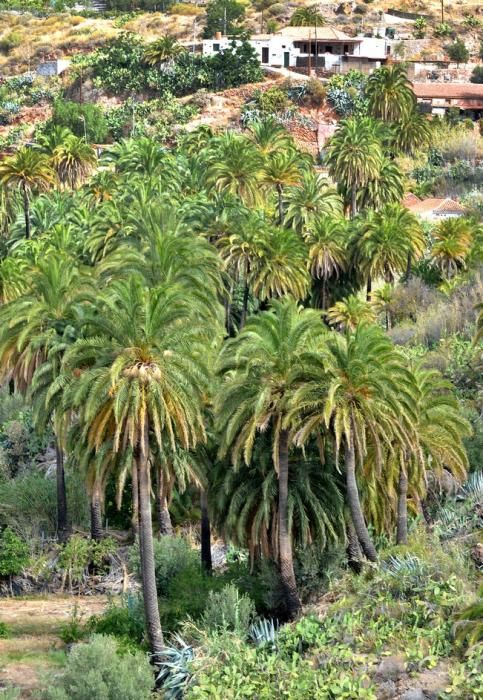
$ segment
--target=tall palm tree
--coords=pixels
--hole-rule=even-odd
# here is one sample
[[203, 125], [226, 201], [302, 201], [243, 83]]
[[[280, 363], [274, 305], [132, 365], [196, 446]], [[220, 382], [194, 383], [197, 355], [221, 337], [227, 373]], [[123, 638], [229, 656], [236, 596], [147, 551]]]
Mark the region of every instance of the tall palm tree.
[[205, 435], [201, 408], [202, 398], [207, 389], [208, 371], [204, 363], [207, 353], [206, 345], [201, 346], [199, 326], [194, 320], [191, 308], [178, 287], [167, 285], [153, 289], [147, 289], [141, 279], [133, 276], [127, 280], [113, 283], [103, 294], [89, 320], [90, 335], [79, 341], [67, 352], [65, 359], [66, 405], [77, 410], [87, 444], [97, 450], [112, 434], [114, 453], [133, 449], [139, 489], [139, 531], [145, 617], [149, 644], [153, 653], [161, 653], [163, 642], [157, 599], [154, 562], [151, 506], [150, 467], [153, 451], [168, 445], [174, 450], [178, 445], [187, 449], [195, 446]]
[[431, 132], [430, 123], [426, 116], [414, 109], [406, 114], [402, 114], [391, 126], [392, 134], [391, 147], [397, 153], [402, 153], [408, 155], [413, 155], [419, 150], [424, 148], [429, 145], [431, 138]]
[[296, 414], [303, 416], [296, 437], [297, 444], [304, 444], [312, 434], [329, 429], [334, 437], [337, 458], [342, 447], [344, 455], [347, 503], [357, 535], [365, 555], [372, 561], [377, 560], [377, 553], [368, 531], [361, 505], [357, 476], [357, 469], [362, 467], [363, 461], [370, 445], [374, 446], [377, 461], [381, 468], [383, 449], [390, 446], [395, 437], [402, 439], [408, 434], [406, 425], [414, 421], [414, 398], [409, 380], [410, 376], [403, 361], [381, 329], [374, 326], [359, 325], [354, 334], [331, 333], [317, 353], [304, 356], [304, 378], [293, 398]]
[[285, 191], [285, 216], [284, 223], [302, 233], [318, 218], [332, 215], [337, 216], [342, 214], [342, 200], [334, 187], [329, 184], [326, 178], [319, 174], [315, 173], [313, 169], [304, 169], [299, 183], [294, 187], [287, 187]]
[[348, 262], [347, 239], [347, 221], [341, 217], [336, 218], [325, 216], [316, 219], [311, 226], [306, 229], [304, 238], [309, 247], [309, 268], [313, 278], [322, 279], [322, 299], [321, 308], [326, 311], [327, 305], [327, 284], [330, 277], [337, 277], [345, 269]]
[[321, 26], [325, 24], [325, 18], [320, 12], [317, 5], [297, 8], [293, 13], [290, 20], [290, 26], [306, 26], [308, 27]]
[[253, 449], [257, 434], [269, 432], [271, 436], [273, 467], [278, 476], [278, 546], [280, 575], [284, 591], [288, 617], [294, 617], [301, 608], [295, 578], [293, 562], [293, 552], [288, 513], [290, 426], [287, 422], [288, 400], [294, 387], [292, 382], [293, 370], [305, 348], [324, 331], [317, 313], [310, 310], [303, 310], [291, 299], [273, 302], [272, 309], [250, 319], [237, 338], [228, 341], [221, 352], [217, 369], [222, 377], [215, 402], [215, 412], [220, 439], [220, 457], [230, 454], [235, 466], [243, 459], [246, 465], [251, 465]]
[[368, 79], [365, 91], [369, 102], [369, 110], [373, 117], [388, 122], [395, 122], [407, 116], [415, 109], [416, 99], [405, 68], [402, 64], [396, 64], [392, 66], [384, 66], [374, 71]]
[[56, 147], [53, 153], [52, 159], [52, 163], [61, 184], [73, 189], [86, 180], [97, 164], [97, 157], [95, 152], [91, 145], [85, 142], [84, 138], [78, 137], [72, 134]]
[[3, 378], [13, 379], [19, 391], [32, 394], [35, 422], [40, 426], [52, 421], [56, 439], [57, 485], [57, 528], [59, 540], [64, 540], [68, 532], [68, 519], [64, 469], [63, 436], [65, 429], [63, 414], [54, 403], [47, 405], [46, 396], [49, 386], [58, 376], [63, 353], [70, 342], [74, 340], [83, 316], [85, 293], [89, 288], [91, 282], [83, 276], [71, 260], [53, 253], [40, 260], [34, 269], [29, 271], [26, 287], [21, 295], [0, 308], [0, 371]]
[[446, 278], [450, 279], [460, 268], [464, 268], [466, 263], [466, 259], [470, 252], [474, 237], [474, 225], [468, 220], [461, 218], [450, 218], [439, 222], [433, 231], [432, 235], [434, 240], [430, 254], [435, 265]]
[[276, 189], [278, 201], [278, 225], [281, 226], [284, 218], [283, 201], [283, 193], [285, 187], [294, 186], [299, 182], [301, 175], [301, 170], [304, 160], [299, 152], [294, 149], [287, 149], [274, 151], [266, 157], [262, 173], [262, 178], [263, 182]]
[[383, 277], [386, 283], [393, 284], [396, 275], [403, 272], [409, 265], [408, 261], [420, 257], [424, 251], [425, 243], [423, 230], [418, 219], [400, 204], [388, 204], [373, 215], [367, 217], [361, 228], [361, 234], [354, 244], [354, 261], [366, 275], [368, 282], [368, 301], [371, 293], [371, 281], [378, 277]]
[[185, 48], [173, 36], [165, 35], [148, 45], [145, 51], [144, 56], [146, 63], [153, 66], [162, 64], [171, 61], [181, 54], [185, 52]]
[[343, 187], [348, 189], [351, 194], [351, 206], [352, 218], [357, 214], [357, 194], [359, 189], [366, 186], [369, 181], [374, 179], [380, 171], [383, 157], [381, 144], [375, 133], [372, 121], [366, 118], [350, 118], [341, 121], [328, 146], [326, 160], [331, 177]]
[[14, 155], [6, 157], [0, 164], [0, 183], [10, 189], [19, 188], [22, 194], [25, 224], [25, 237], [30, 239], [30, 199], [33, 193], [47, 190], [55, 181], [55, 174], [46, 155], [28, 147], [21, 147]]
[[371, 304], [376, 314], [384, 314], [386, 330], [390, 330], [392, 326], [392, 312], [394, 297], [394, 288], [392, 284], [386, 283], [384, 285], [372, 293]]
[[358, 205], [360, 209], [364, 209], [369, 208], [379, 210], [388, 204], [394, 204], [400, 202], [403, 197], [404, 191], [404, 177], [402, 172], [396, 163], [387, 157], [383, 157], [381, 164], [380, 169], [374, 178], [370, 179], [364, 187], [360, 189], [357, 199]]
[[261, 175], [264, 162], [261, 154], [251, 140], [230, 130], [214, 140], [210, 158], [210, 164], [208, 168], [207, 179], [218, 191], [230, 193], [238, 196], [245, 204], [250, 205], [256, 204], [261, 199]]
[[252, 122], [248, 128], [248, 136], [255, 144], [261, 154], [265, 157], [279, 150], [284, 149], [294, 148], [294, 141], [287, 131], [272, 115]]

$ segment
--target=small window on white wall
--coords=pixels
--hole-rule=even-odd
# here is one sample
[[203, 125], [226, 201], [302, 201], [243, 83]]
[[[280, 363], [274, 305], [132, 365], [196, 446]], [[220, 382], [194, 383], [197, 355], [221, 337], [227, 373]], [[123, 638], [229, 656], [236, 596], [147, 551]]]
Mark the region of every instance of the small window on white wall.
[[220, 44], [218, 43], [214, 43], [213, 46], [213, 51], [214, 51], [218, 52], [220, 49]]

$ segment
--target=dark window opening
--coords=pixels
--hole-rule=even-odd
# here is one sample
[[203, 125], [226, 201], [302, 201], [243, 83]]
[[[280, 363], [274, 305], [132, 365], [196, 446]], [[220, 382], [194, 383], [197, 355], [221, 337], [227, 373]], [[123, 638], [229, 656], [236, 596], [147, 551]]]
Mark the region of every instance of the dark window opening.
[[217, 51], [217, 53], [220, 49], [220, 44], [218, 43], [214, 43], [213, 46], [213, 51]]

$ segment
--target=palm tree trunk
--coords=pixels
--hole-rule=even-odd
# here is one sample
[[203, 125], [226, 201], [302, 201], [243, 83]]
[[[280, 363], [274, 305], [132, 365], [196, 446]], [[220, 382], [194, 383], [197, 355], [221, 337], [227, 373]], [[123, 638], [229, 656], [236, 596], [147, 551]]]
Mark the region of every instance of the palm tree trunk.
[[138, 474], [137, 469], [135, 463], [132, 468], [131, 481], [132, 479], [132, 511], [131, 522], [134, 539], [138, 536], [139, 530], [139, 497], [138, 478]]
[[370, 537], [365, 521], [360, 501], [355, 470], [355, 450], [351, 439], [348, 443], [346, 439], [345, 448], [346, 486], [346, 495], [352, 519], [356, 533], [364, 553], [369, 560], [375, 562], [377, 559], [377, 553], [374, 545]]
[[412, 274], [412, 255], [411, 251], [409, 251], [407, 256], [406, 277], [406, 283], [410, 278]]
[[355, 218], [357, 214], [357, 186], [353, 185], [351, 192], [351, 218]]
[[359, 542], [352, 518], [349, 512], [346, 512], [345, 520], [346, 520], [347, 547], [346, 549], [349, 568], [355, 573], [357, 574], [361, 573], [363, 567], [362, 554]]
[[200, 495], [201, 517], [201, 561], [203, 570], [210, 576], [212, 573], [211, 541], [211, 530], [208, 507], [207, 493], [205, 489], [201, 489]]
[[155, 496], [156, 506], [156, 512], [158, 524], [158, 532], [159, 536], [173, 536], [173, 529], [171, 519], [169, 512], [167, 495], [166, 482], [161, 465], [159, 463], [156, 470], [156, 492]]
[[288, 431], [281, 430], [279, 440], [279, 473], [278, 477], [279, 485], [279, 558], [280, 574], [285, 596], [285, 602], [289, 619], [294, 619], [297, 615], [300, 609], [301, 605], [297, 590], [293, 561], [293, 552], [292, 541], [289, 530], [288, 517], [288, 480], [289, 472], [288, 449]]
[[247, 315], [248, 306], [249, 290], [247, 279], [245, 278], [243, 297], [242, 312], [240, 322], [240, 331], [244, 326], [246, 321]]
[[369, 275], [367, 280], [366, 291], [366, 301], [371, 301], [372, 289], [372, 279], [370, 275]]
[[91, 539], [95, 541], [99, 541], [103, 539], [104, 534], [102, 524], [102, 513], [101, 498], [98, 487], [95, 487], [91, 496], [90, 508], [91, 528]]
[[327, 280], [325, 274], [322, 280], [322, 310], [327, 310]]
[[408, 538], [408, 514], [407, 503], [408, 479], [405, 467], [401, 464], [399, 474], [398, 493], [397, 516], [397, 544], [407, 544]]
[[26, 239], [30, 238], [31, 225], [30, 224], [30, 205], [28, 193], [25, 183], [22, 184], [23, 198], [24, 213], [25, 223], [25, 231]]
[[148, 454], [149, 446], [148, 427], [146, 419], [142, 437], [142, 446], [138, 447], [136, 458], [136, 467], [138, 474], [139, 502], [139, 533], [143, 596], [146, 631], [150, 649], [153, 654], [161, 653], [163, 648], [163, 636], [161, 626], [156, 585], [151, 505], [151, 492]]
[[284, 211], [283, 210], [283, 189], [281, 184], [277, 184], [278, 202], [278, 222], [279, 226], [282, 226], [283, 220]]
[[65, 480], [64, 459], [63, 450], [57, 439], [56, 442], [55, 448], [56, 452], [56, 483], [57, 505], [57, 536], [60, 542], [65, 542], [68, 538], [68, 524], [67, 501]]

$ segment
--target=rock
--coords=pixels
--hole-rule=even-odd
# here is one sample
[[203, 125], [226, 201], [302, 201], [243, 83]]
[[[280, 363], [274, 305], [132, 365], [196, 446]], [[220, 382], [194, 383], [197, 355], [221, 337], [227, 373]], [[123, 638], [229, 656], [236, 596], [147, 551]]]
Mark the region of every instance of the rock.
[[471, 552], [471, 557], [475, 563], [478, 568], [479, 568], [483, 567], [483, 543], [477, 543]]
[[421, 688], [415, 689], [410, 689], [405, 692], [400, 696], [400, 700], [427, 700], [427, 697]]
[[345, 16], [351, 15], [353, 11], [355, 6], [355, 2], [345, 1], [347, 2], [341, 2], [335, 11], [335, 14], [340, 15], [347, 15]]
[[400, 657], [392, 656], [383, 659], [379, 664], [376, 670], [375, 676], [376, 680], [389, 681], [389, 680], [394, 681], [396, 680], [405, 674], [406, 670], [404, 661]]
[[378, 700], [391, 700], [396, 697], [397, 691], [395, 681], [389, 680], [380, 684], [376, 692]]

